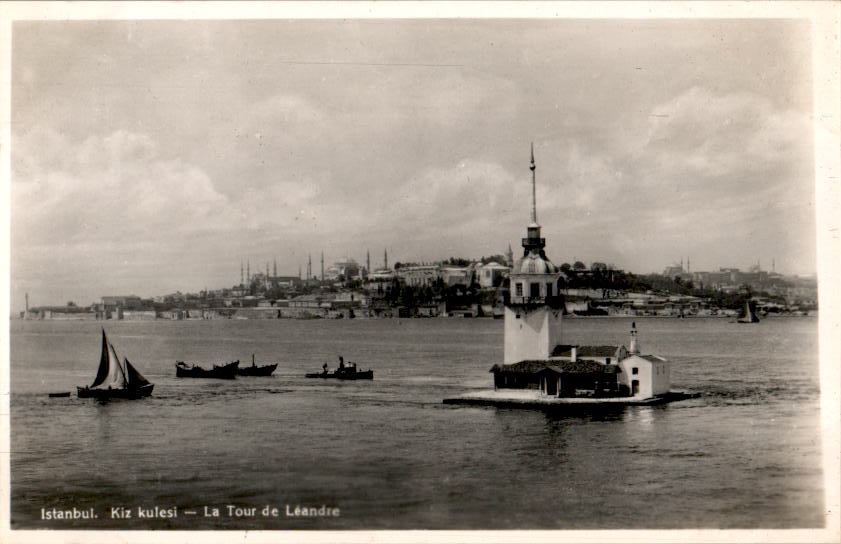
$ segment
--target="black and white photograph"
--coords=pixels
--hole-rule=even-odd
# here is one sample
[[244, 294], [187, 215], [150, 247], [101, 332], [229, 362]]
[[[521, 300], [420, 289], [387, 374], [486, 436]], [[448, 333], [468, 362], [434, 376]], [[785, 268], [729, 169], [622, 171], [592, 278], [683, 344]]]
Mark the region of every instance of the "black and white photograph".
[[468, 542], [837, 542], [839, 537], [839, 216], [839, 3], [659, 3], [79, 3], [13, 3], [1, 9], [5, 262], [2, 394], [2, 539], [7, 542], [226, 541]]

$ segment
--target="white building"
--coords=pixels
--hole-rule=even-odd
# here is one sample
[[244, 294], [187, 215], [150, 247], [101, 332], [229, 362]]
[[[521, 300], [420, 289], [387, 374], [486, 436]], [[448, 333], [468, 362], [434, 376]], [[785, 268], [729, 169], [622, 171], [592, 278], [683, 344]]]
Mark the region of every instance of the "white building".
[[478, 282], [482, 288], [491, 288], [497, 286], [502, 279], [509, 272], [510, 268], [493, 261], [477, 267]]
[[434, 285], [437, 280], [441, 278], [440, 266], [435, 265], [413, 265], [400, 268], [397, 272], [398, 276], [403, 279], [406, 285], [414, 287], [424, 287]]
[[473, 280], [473, 264], [465, 267], [453, 266], [440, 266], [440, 275], [445, 284], [449, 286], [458, 285], [470, 286]]

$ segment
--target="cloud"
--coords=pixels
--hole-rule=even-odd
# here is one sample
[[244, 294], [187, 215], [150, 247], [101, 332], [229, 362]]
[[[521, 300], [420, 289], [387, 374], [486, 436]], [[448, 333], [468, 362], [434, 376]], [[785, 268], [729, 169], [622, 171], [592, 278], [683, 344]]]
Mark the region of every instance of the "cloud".
[[702, 177], [705, 181], [724, 180], [740, 173], [777, 171], [784, 167], [788, 173], [792, 159], [808, 159], [811, 148], [810, 135], [810, 121], [805, 114], [789, 110], [778, 110], [767, 97], [751, 92], [717, 94], [707, 89], [696, 86], [653, 108], [650, 115], [647, 133], [638, 151], [643, 159], [650, 160], [665, 174], [681, 174], [681, 179], [691, 181]]
[[[451, 255], [477, 256], [517, 247], [530, 212], [529, 140], [536, 145], [538, 214], [553, 260], [611, 261], [635, 271], [653, 270], [687, 252], [698, 266], [730, 264], [751, 252], [804, 256], [814, 255], [813, 190], [807, 39], [789, 22], [670, 22], [501, 20], [351, 21], [124, 22], [26, 23], [15, 33], [12, 118], [13, 279], [38, 277], [66, 288], [130, 273], [140, 295], [165, 292], [177, 278], [181, 289], [230, 284], [239, 274], [239, 258], [288, 260], [287, 274], [306, 262], [306, 253], [361, 257], [367, 249], [405, 260], [428, 260]], [[80, 269], [74, 276], [47, 273], [56, 255]]]
[[208, 176], [200, 168], [182, 161], [161, 158], [155, 144], [148, 136], [120, 130], [101, 136], [91, 136], [81, 142], [74, 142], [49, 129], [37, 128], [14, 140], [13, 161], [15, 166], [12, 179], [13, 241], [48, 245], [59, 243], [66, 245], [100, 243], [129, 244], [178, 239], [196, 231], [224, 226], [231, 215], [226, 197], [217, 192]]
[[[530, 197], [526, 200], [526, 185], [512, 183], [514, 176], [499, 164], [466, 159], [447, 167], [430, 168], [421, 172], [393, 191], [390, 197], [390, 204], [384, 218], [388, 222], [405, 225], [410, 229], [431, 228], [436, 237], [462, 230], [469, 232], [480, 226], [486, 226], [520, 214], [522, 221], [526, 221]], [[523, 206], [515, 205], [519, 201]]]

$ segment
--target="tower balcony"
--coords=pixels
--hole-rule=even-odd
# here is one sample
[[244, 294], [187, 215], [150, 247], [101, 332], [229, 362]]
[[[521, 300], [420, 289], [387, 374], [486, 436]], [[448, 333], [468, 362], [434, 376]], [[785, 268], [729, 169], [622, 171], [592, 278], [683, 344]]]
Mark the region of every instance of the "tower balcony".
[[545, 238], [542, 237], [538, 238], [530, 238], [526, 237], [521, 239], [521, 243], [523, 247], [538, 247], [542, 248], [545, 247]]
[[563, 295], [543, 296], [532, 297], [524, 296], [517, 296], [511, 295], [506, 302], [508, 306], [513, 306], [530, 307], [547, 306], [553, 309], [564, 308], [564, 299]]

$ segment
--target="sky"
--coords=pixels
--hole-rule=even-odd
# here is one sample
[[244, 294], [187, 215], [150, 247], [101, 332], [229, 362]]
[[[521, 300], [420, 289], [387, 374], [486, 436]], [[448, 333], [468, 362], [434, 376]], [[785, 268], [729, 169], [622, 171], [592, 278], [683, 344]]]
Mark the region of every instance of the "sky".
[[22, 309], [25, 292], [33, 305], [97, 302], [104, 295], [152, 296], [239, 284], [241, 261], [260, 272], [276, 259], [279, 275], [297, 275], [311, 253], [316, 274], [322, 250], [327, 264], [348, 256], [381, 267], [385, 248], [391, 263], [501, 254], [511, 245], [517, 255], [531, 212], [530, 143], [535, 144], [537, 215], [553, 263], [599, 261], [636, 273], [661, 272], [666, 266], [689, 259], [692, 271], [757, 265], [786, 274], [811, 275], [816, 271], [811, 49], [808, 23], [786, 19], [688, 20], [500, 19], [145, 21], [16, 21], [12, 27], [10, 308]]

